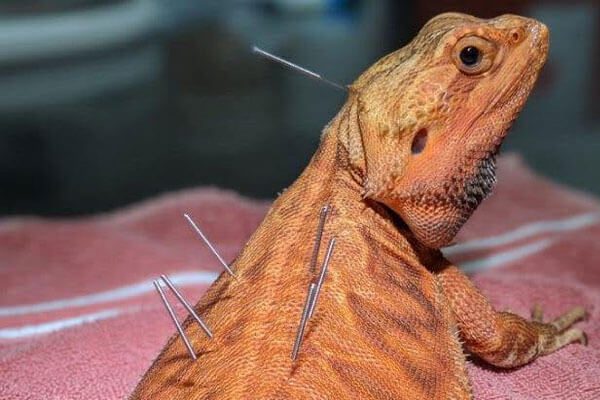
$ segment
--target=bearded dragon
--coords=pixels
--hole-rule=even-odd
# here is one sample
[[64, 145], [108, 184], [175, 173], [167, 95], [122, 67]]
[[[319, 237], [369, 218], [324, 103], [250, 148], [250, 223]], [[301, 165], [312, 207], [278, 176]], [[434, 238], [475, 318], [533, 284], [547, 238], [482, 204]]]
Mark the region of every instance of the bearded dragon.
[[[334, 119], [324, 128], [319, 148], [302, 174], [275, 202], [232, 266], [237, 275], [222, 274], [195, 307], [215, 334], [211, 340], [189, 319], [183, 325], [198, 353], [198, 361], [191, 361], [178, 337], [172, 337], [132, 394], [131, 399], [471, 399], [464, 350], [500, 368], [518, 367], [573, 342], [586, 342], [584, 332], [570, 326], [586, 314], [580, 306], [549, 323], [542, 322], [541, 309], [535, 309], [531, 321], [509, 312], [497, 312], [470, 280], [441, 254], [440, 248], [450, 243], [463, 224], [492, 189], [495, 182], [495, 156], [509, 128], [525, 102], [547, 57], [549, 31], [537, 20], [507, 14], [487, 21], [458, 13], [445, 13], [430, 20], [411, 43], [379, 60], [349, 86], [348, 99]], [[290, 355], [309, 284], [316, 276], [309, 268], [317, 215], [325, 203], [331, 208], [323, 233], [323, 241], [335, 237], [337, 243], [321, 293], [296, 361]]]

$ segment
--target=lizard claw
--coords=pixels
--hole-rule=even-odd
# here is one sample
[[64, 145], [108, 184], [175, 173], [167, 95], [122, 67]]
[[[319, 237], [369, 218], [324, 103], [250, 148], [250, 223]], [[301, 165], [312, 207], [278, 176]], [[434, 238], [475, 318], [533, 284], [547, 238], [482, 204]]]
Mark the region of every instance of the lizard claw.
[[536, 322], [543, 322], [543, 310], [539, 303], [535, 303], [532, 309], [531, 318], [531, 319]]
[[582, 331], [581, 333], [580, 342], [582, 345], [587, 346], [588, 346], [588, 337], [586, 333]]
[[532, 310], [532, 321], [542, 324], [542, 330], [545, 325], [548, 338], [542, 349], [542, 354], [549, 354], [571, 343], [579, 343], [585, 346], [588, 346], [588, 338], [585, 332], [580, 329], [570, 327], [575, 323], [587, 318], [589, 315], [583, 307], [579, 306], [573, 308], [567, 312], [559, 316], [550, 322], [544, 323], [542, 309], [537, 303]]
[[577, 306], [569, 311], [554, 319], [550, 324], [557, 329], [557, 331], [561, 332], [565, 330], [575, 323], [586, 318], [587, 311], [581, 306]]

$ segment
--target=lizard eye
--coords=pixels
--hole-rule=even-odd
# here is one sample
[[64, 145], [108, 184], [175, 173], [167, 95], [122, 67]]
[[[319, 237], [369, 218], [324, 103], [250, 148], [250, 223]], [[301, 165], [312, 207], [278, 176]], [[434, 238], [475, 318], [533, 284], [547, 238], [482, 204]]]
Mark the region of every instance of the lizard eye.
[[468, 36], [459, 40], [454, 47], [453, 52], [453, 59], [458, 69], [462, 72], [468, 75], [472, 75], [481, 74], [489, 70], [492, 66], [496, 57], [497, 51], [496, 46], [488, 40], [474, 36]]
[[478, 48], [473, 46], [468, 46], [463, 48], [460, 52], [459, 56], [462, 63], [467, 67], [471, 67], [477, 64], [480, 60], [480, 56], [481, 54]]

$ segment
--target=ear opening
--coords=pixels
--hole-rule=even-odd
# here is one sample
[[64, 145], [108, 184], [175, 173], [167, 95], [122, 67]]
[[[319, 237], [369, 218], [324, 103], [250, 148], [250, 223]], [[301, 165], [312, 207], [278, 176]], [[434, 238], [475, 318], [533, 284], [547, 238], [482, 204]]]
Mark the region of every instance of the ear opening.
[[425, 148], [427, 143], [428, 137], [428, 130], [425, 128], [421, 128], [415, 135], [412, 142], [411, 148], [411, 152], [413, 155], [417, 155], [421, 153]]

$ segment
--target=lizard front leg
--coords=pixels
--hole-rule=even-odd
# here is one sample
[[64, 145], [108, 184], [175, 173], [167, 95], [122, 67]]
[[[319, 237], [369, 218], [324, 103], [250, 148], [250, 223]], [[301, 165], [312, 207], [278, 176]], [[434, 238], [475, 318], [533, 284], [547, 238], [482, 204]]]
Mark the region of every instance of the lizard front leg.
[[532, 320], [528, 320], [512, 313], [496, 311], [483, 295], [457, 267], [444, 260], [445, 265], [437, 271], [437, 277], [446, 298], [454, 314], [461, 338], [469, 351], [491, 364], [499, 367], [508, 368], [521, 366], [540, 356], [551, 353], [568, 344], [577, 342], [587, 344], [586, 334], [579, 329], [570, 327], [576, 322], [584, 318], [586, 314], [583, 307], [577, 307], [566, 313], [549, 323], [543, 323], [541, 308], [536, 306], [533, 311]]

